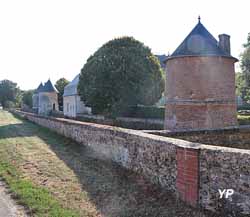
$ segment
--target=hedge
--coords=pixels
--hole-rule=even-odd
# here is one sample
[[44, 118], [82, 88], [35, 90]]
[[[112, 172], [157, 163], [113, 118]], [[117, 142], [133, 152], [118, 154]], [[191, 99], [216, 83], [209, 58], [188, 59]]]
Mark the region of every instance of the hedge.
[[164, 119], [165, 113], [165, 107], [163, 106], [160, 107], [156, 106], [130, 106], [125, 109], [125, 111], [121, 115], [125, 117], [141, 118], [156, 119]]
[[237, 106], [237, 110], [239, 111], [240, 110], [250, 110], [250, 104], [244, 104], [246, 105]]

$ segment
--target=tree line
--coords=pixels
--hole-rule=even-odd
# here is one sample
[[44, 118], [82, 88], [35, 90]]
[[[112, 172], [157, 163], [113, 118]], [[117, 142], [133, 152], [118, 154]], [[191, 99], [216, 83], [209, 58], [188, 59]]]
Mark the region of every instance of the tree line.
[[[32, 97], [34, 93], [35, 90], [21, 90], [16, 83], [7, 79], [5, 80], [0, 81], [0, 104], [5, 108], [23, 107], [22, 106], [22, 105], [26, 105], [27, 107], [32, 108]], [[56, 83], [55, 85], [59, 93], [58, 92], [58, 97], [59, 105], [62, 106], [63, 104], [63, 94], [64, 88], [69, 82], [68, 80], [64, 78], [60, 78]]]

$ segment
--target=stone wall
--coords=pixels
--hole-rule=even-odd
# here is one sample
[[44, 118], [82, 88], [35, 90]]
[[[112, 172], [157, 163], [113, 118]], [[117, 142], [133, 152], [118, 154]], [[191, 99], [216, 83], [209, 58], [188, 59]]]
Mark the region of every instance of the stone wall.
[[23, 116], [29, 120], [40, 125], [48, 128], [58, 133], [74, 140], [84, 145], [91, 147], [100, 157], [112, 160], [127, 168], [143, 175], [153, 183], [161, 186], [173, 192], [176, 192], [176, 176], [177, 172], [176, 167], [176, 146], [173, 141], [169, 141], [165, 138], [148, 134], [138, 131], [109, 126], [71, 120], [59, 118], [50, 118], [28, 113], [18, 111], [17, 113]]
[[[59, 118], [48, 118], [24, 112], [16, 111], [17, 114], [22, 116], [33, 122], [57, 132], [95, 150], [99, 157], [109, 159], [120, 164], [126, 168], [141, 174], [154, 183], [173, 192], [178, 197], [192, 206], [201, 207], [215, 211], [222, 209], [226, 212], [235, 212], [239, 217], [241, 212], [250, 214], [250, 150], [214, 146], [191, 142], [179, 139], [154, 135], [140, 131], [77, 121]], [[219, 189], [233, 189], [235, 192], [232, 197], [225, 199], [219, 199]], [[165, 136], [178, 135], [178, 133], [169, 133], [165, 132]], [[149, 132], [164, 135], [163, 131]], [[193, 132], [179, 132], [179, 134], [188, 134]], [[244, 131], [250, 133], [250, 128], [245, 128]]]
[[[166, 131], [146, 131], [149, 133], [166, 137], [170, 137], [187, 141], [193, 142], [200, 145], [198, 157], [199, 157], [199, 172], [197, 181], [199, 181], [199, 203], [201, 206], [214, 211], [219, 211], [223, 209], [229, 212], [233, 210], [238, 216], [240, 212], [250, 213], [250, 136], [250, 126], [243, 126], [238, 127], [210, 130], [199, 130], [174, 132]], [[233, 189], [235, 192], [232, 198], [225, 200], [220, 199], [218, 189]]]
[[[250, 151], [246, 150], [235, 149], [229, 148], [224, 148], [216, 149], [207, 147], [208, 148], [200, 150], [200, 170], [199, 174], [200, 180], [200, 204], [208, 209], [216, 211], [224, 210], [228, 212], [234, 212], [234, 216], [241, 216], [241, 213], [250, 214]], [[218, 189], [234, 189], [234, 194], [229, 198], [223, 200], [219, 198], [219, 194]]]

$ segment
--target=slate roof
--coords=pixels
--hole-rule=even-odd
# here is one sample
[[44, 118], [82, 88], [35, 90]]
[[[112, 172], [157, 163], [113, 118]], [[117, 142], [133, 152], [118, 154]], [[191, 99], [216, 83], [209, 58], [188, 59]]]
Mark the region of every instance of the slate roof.
[[42, 81], [38, 87], [34, 92], [36, 94], [42, 91], [43, 87], [43, 84]]
[[198, 24], [197, 24], [184, 40], [177, 48], [169, 58], [183, 56], [221, 56], [235, 58], [230, 55], [227, 54], [219, 47], [218, 42], [212, 35], [203, 25], [199, 20]]
[[44, 85], [42, 89], [41, 88], [40, 92], [59, 92], [57, 90], [53, 85], [50, 80], [50, 78]]
[[79, 82], [79, 78], [80, 74], [78, 74], [66, 87], [65, 85], [64, 91], [64, 95], [62, 96], [67, 96], [76, 95], [78, 94], [77, 89], [78, 84]]

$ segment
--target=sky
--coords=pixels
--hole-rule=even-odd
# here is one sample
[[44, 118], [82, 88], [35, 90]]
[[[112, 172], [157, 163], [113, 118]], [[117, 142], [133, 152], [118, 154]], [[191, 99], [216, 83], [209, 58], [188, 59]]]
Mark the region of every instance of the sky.
[[[198, 22], [197, 16], [201, 15], [201, 22], [217, 40], [219, 34], [224, 33], [231, 35], [231, 54], [238, 58], [243, 49], [242, 44], [246, 42], [248, 32], [250, 32], [250, 15], [249, 11], [250, 1], [244, 0], [233, 1], [229, 0], [211, 0], [207, 1], [201, 0], [171, 0], [52, 0], [0, 0], [0, 80], [7, 79], [15, 81], [22, 90], [35, 89], [41, 81], [45, 82], [50, 78], [52, 82], [64, 77], [70, 81], [78, 74], [88, 58], [92, 54], [105, 43], [114, 38], [122, 36], [132, 36], [151, 48], [154, 54], [171, 54]], [[236, 66], [236, 72], [240, 68]]]

